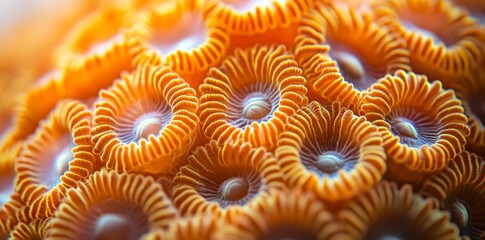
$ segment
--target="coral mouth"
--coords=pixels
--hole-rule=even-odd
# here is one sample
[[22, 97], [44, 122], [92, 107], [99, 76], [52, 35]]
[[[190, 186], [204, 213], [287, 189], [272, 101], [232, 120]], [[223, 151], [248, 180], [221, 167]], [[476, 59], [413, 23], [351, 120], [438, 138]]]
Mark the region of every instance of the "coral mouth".
[[208, 38], [206, 29], [204, 26], [202, 17], [197, 12], [185, 12], [179, 20], [166, 29], [160, 31], [156, 31], [151, 42], [152, 46], [160, 52], [164, 54], [168, 54], [182, 50], [189, 51], [203, 44]]

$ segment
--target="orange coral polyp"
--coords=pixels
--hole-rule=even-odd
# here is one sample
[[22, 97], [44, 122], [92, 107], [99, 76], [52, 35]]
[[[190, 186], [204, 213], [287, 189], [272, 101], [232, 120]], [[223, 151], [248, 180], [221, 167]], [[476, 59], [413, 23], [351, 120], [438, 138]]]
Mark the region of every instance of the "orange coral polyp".
[[170, 224], [167, 231], [160, 230], [160, 229], [153, 231], [146, 235], [141, 240], [168, 240], [172, 239], [183, 240], [191, 240], [195, 239], [202, 240], [213, 240], [215, 233], [217, 233], [222, 226], [222, 221], [209, 215], [198, 215], [185, 218], [178, 219]]
[[3, 239], [8, 239], [8, 238], [10, 235], [10, 233], [13, 229], [17, 223], [17, 221], [16, 221], [9, 216], [8, 215], [7, 213], [1, 210], [0, 211], [0, 238]]
[[296, 62], [283, 46], [257, 47], [236, 51], [235, 56], [228, 57], [220, 69], [211, 69], [208, 76], [200, 87], [200, 115], [202, 130], [205, 136], [210, 139], [216, 140], [221, 143], [231, 140], [242, 139], [256, 146], [263, 146], [270, 150], [275, 147], [278, 135], [283, 130], [288, 117], [292, 115], [301, 107], [307, 103], [305, 84], [306, 80], [302, 75], [302, 71], [298, 66]]
[[122, 80], [118, 81], [108, 90], [100, 92], [100, 99], [96, 104], [92, 141], [95, 145], [94, 152], [99, 155], [101, 159], [109, 169], [115, 169], [120, 172], [125, 171], [131, 171], [149, 173], [158, 173], [167, 172], [173, 168], [179, 160], [187, 155], [194, 140], [198, 119], [196, 114], [198, 106], [195, 91], [182, 79], [167, 67], [156, 67], [148, 65], [142, 65], [131, 75], [126, 75]]
[[[17, 108], [16, 115], [13, 120], [13, 125], [1, 138], [0, 148], [2, 148], [2, 152], [8, 151], [26, 139], [29, 135], [33, 134], [38, 126], [40, 121], [45, 118], [53, 110], [57, 103], [61, 99], [60, 96], [58, 86], [55, 79], [49, 79], [49, 80], [35, 87], [26, 93], [20, 100]], [[43, 101], [38, 101], [38, 99], [43, 99]]]
[[193, 88], [197, 89], [198, 85], [202, 82], [209, 68], [218, 66], [222, 61], [226, 54], [227, 49], [229, 45], [229, 38], [224, 30], [216, 24], [213, 27], [206, 24], [201, 12], [199, 4], [196, 0], [178, 0], [161, 3], [151, 10], [144, 12], [130, 29], [128, 34], [131, 38], [133, 43], [140, 44], [135, 51], [137, 55], [135, 61], [137, 63], [149, 63], [153, 65], [158, 65], [162, 64], [170, 67], [188, 82]]
[[[132, 59], [122, 59], [130, 56], [128, 55], [129, 49], [127, 37], [123, 32], [123, 28], [127, 26], [126, 13], [127, 9], [109, 8], [105, 8], [99, 10], [88, 16], [76, 25], [73, 30], [69, 33], [64, 41], [58, 49], [56, 62], [62, 67], [73, 65], [79, 65], [87, 59], [97, 56], [103, 57], [114, 53], [117, 61], [129, 61]], [[125, 52], [123, 53], [116, 53], [118, 52]]]
[[227, 143], [219, 146], [214, 140], [204, 147], [198, 147], [194, 154], [189, 157], [188, 164], [181, 168], [174, 180], [173, 195], [173, 201], [183, 214], [189, 215], [210, 214], [221, 215], [225, 218], [230, 219], [234, 217], [237, 212], [253, 201], [267, 194], [270, 189], [281, 189], [285, 187], [280, 169], [273, 155], [261, 147], [255, 149], [248, 143]]
[[482, 158], [473, 153], [463, 152], [452, 161], [448, 165], [445, 169], [426, 180], [420, 192], [424, 196], [430, 197], [437, 199], [441, 208], [450, 212], [452, 221], [460, 228], [460, 233], [465, 237], [467, 236], [473, 239], [480, 239], [480, 237], [485, 231], [485, 209], [483, 205], [485, 198], [485, 164]]
[[[283, 44], [288, 47], [292, 47], [296, 34], [296, 30], [300, 18], [314, 5], [314, 1], [310, 0], [284, 0], [254, 1], [250, 4], [246, 1], [228, 1], [210, 0], [205, 2], [203, 6], [204, 16], [211, 23], [215, 22], [222, 23], [229, 33], [230, 39], [230, 53], [239, 48], [245, 48], [257, 44]], [[241, 7], [242, 2], [245, 6]]]
[[93, 172], [96, 159], [92, 153], [92, 145], [90, 141], [90, 135], [92, 115], [85, 105], [75, 101], [61, 101], [45, 121], [41, 125], [33, 136], [26, 142], [17, 162], [16, 167], [18, 174], [15, 187], [16, 191], [20, 193], [21, 198], [30, 208], [30, 217], [35, 218], [43, 218], [51, 216], [64, 197], [68, 189], [76, 187], [77, 183], [84, 180]]
[[236, 218], [228, 223], [215, 234], [215, 239], [302, 239], [349, 239], [347, 234], [343, 233], [340, 223], [336, 222], [333, 215], [328, 211], [323, 203], [311, 192], [305, 192], [300, 189], [271, 190], [269, 195], [259, 199], [251, 204], [240, 212]]
[[41, 220], [35, 219], [37, 220], [33, 220], [28, 224], [22, 223], [24, 222], [19, 222], [15, 227], [10, 234], [12, 240], [22, 240], [26, 239], [33, 240], [40, 240], [45, 239], [46, 231], [47, 231], [48, 223], [49, 220]]
[[347, 107], [353, 107], [360, 99], [361, 93], [387, 74], [400, 70], [410, 71], [409, 52], [405, 47], [404, 43], [386, 29], [376, 23], [372, 19], [351, 6], [347, 6], [336, 3], [327, 5], [317, 3], [317, 7], [302, 19], [302, 23], [298, 30], [299, 35], [296, 40], [295, 53], [298, 61], [303, 68], [308, 79], [312, 93], [318, 95], [329, 102], [340, 101]]
[[55, 83], [60, 97], [83, 100], [90, 100], [97, 97], [100, 90], [107, 88], [126, 71], [130, 72], [136, 67], [134, 58], [140, 46], [138, 42], [132, 41], [127, 32], [130, 16], [134, 14], [131, 9], [125, 9], [121, 7], [106, 7], [100, 9], [88, 16], [75, 27], [65, 40], [63, 45], [59, 48], [57, 61], [62, 72], [61, 78]]
[[379, 182], [386, 168], [384, 150], [382, 146], [382, 139], [377, 128], [373, 126], [362, 117], [357, 117], [349, 110], [343, 107], [337, 102], [325, 109], [319, 102], [311, 102], [308, 106], [297, 112], [290, 120], [286, 130], [281, 134], [275, 154], [284, 174], [285, 179], [291, 187], [299, 187], [314, 192], [323, 199], [334, 201], [348, 199], [356, 195], [361, 191], [369, 188]]
[[467, 150], [481, 154], [485, 154], [485, 98], [483, 94], [485, 90], [485, 69], [481, 69], [473, 74], [471, 76], [460, 81], [454, 82], [445, 86], [455, 90], [458, 98], [462, 100], [465, 112], [468, 118], [468, 125], [470, 129], [470, 134], [467, 139]]
[[[0, 70], [0, 143], [4, 139], [15, 126], [15, 118], [17, 113], [14, 108], [18, 106], [18, 102], [22, 99], [22, 95], [26, 89], [30, 89], [31, 87], [30, 81], [28, 81], [29, 73], [20, 74], [11, 76], [8, 74], [3, 75]], [[5, 144], [0, 144], [0, 148], [7, 147], [3, 145]]]
[[449, 222], [449, 215], [434, 209], [431, 201], [425, 201], [417, 195], [413, 194], [411, 186], [407, 185], [399, 189], [395, 183], [383, 182], [370, 190], [352, 200], [345, 209], [339, 212], [339, 218], [344, 226], [345, 231], [351, 235], [350, 239], [414, 239], [418, 240], [435, 239], [459, 239], [457, 226]]
[[367, 119], [377, 125], [384, 139], [384, 144], [392, 172], [398, 179], [406, 174], [397, 174], [393, 171], [402, 171], [402, 167], [397, 167], [396, 164], [416, 173], [429, 173], [437, 171], [445, 167], [448, 162], [464, 149], [465, 139], [469, 133], [469, 129], [466, 125], [467, 120], [460, 100], [456, 98], [452, 91], [443, 89], [440, 82], [428, 83], [426, 76], [400, 71], [393, 76], [389, 75], [371, 88], [364, 98], [361, 113], [365, 115]]
[[[155, 31], [152, 38], [151, 47], [157, 50], [162, 54], [166, 54], [167, 55], [175, 52], [179, 50], [189, 51], [197, 47], [207, 41], [208, 37], [208, 33], [204, 26], [202, 16], [196, 12], [185, 12], [175, 24], [168, 26], [163, 30]], [[157, 28], [161, 26], [153, 26]]]
[[448, 1], [426, 0], [391, 0], [373, 7], [377, 20], [382, 22], [405, 39], [408, 48], [410, 52], [411, 66], [416, 73], [426, 74], [430, 80], [442, 80], [446, 86], [446, 82], [458, 81], [469, 74], [469, 71], [479, 68], [481, 63], [485, 57], [484, 46], [483, 42], [484, 34], [482, 27], [462, 9], [456, 8]]
[[106, 239], [110, 238], [121, 239], [138, 239], [150, 230], [159, 229], [166, 229], [170, 222], [176, 219], [177, 213], [169, 200], [163, 192], [160, 185], [156, 184], [153, 178], [140, 175], [123, 173], [119, 174], [114, 171], [102, 171], [92, 174], [85, 183], [80, 183], [77, 189], [69, 192], [66, 198], [59, 207], [49, 224], [47, 239]]
[[0, 239], [151, 239], [155, 240], [310, 239], [344, 240], [359, 239], [485, 239], [485, 0], [71, 0], [65, 5], [32, 4], [25, 15], [0, 24], [0, 61]]

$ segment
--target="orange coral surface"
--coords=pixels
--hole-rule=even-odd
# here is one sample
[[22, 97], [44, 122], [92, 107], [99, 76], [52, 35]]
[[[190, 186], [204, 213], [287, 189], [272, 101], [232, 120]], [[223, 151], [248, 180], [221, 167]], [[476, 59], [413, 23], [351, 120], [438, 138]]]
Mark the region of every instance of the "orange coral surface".
[[188, 239], [192, 240], [273, 239], [485, 239], [485, 0], [83, 0], [48, 0], [35, 6], [1, 32], [0, 49], [0, 239]]

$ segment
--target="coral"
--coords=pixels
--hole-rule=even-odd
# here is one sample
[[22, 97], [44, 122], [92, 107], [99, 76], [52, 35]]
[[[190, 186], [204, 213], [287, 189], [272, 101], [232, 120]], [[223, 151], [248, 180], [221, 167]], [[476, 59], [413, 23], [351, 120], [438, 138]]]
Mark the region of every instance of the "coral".
[[428, 239], [458, 239], [458, 230], [456, 226], [449, 222], [449, 215], [432, 208], [432, 202], [423, 200], [419, 196], [412, 193], [412, 189], [409, 185], [399, 188], [394, 184], [387, 182], [383, 182], [364, 194], [359, 196], [350, 202], [347, 208], [339, 213], [339, 218], [344, 226], [346, 232], [352, 236], [351, 239], [377, 239], [381, 238]]
[[181, 78], [167, 67], [156, 67], [145, 65], [131, 75], [126, 76], [114, 84], [109, 90], [100, 92], [100, 100], [96, 104], [93, 131], [94, 153], [100, 155], [101, 159], [109, 169], [115, 169], [120, 172], [125, 171], [130, 171], [150, 173], [158, 173], [170, 171], [176, 161], [185, 156], [194, 140], [198, 119], [196, 114], [198, 105], [194, 90]]
[[218, 66], [226, 56], [226, 52], [229, 46], [229, 37], [223, 28], [217, 25], [207, 24], [202, 12], [200, 4], [197, 0], [175, 0], [165, 2], [159, 6], [151, 9], [144, 12], [128, 31], [132, 45], [136, 46], [134, 50], [136, 54], [135, 58], [135, 62], [139, 64], [148, 63], [155, 65], [163, 64], [169, 66], [180, 75], [195, 89], [201, 84], [209, 68]]
[[283, 130], [289, 116], [293, 115], [298, 109], [306, 104], [307, 100], [305, 96], [306, 90], [305, 86], [306, 80], [302, 75], [302, 71], [298, 66], [292, 55], [288, 53], [283, 46], [267, 46], [250, 48], [236, 51], [235, 56], [228, 57], [224, 62], [221, 68], [211, 70], [204, 82], [200, 87], [200, 111], [199, 115], [203, 132], [207, 138], [216, 140], [221, 143], [231, 140], [243, 139], [257, 146], [263, 146], [271, 150], [275, 147], [279, 133]]
[[314, 0], [302, 0], [284, 1], [274, 0], [262, 2], [255, 0], [246, 1], [232, 0], [227, 1], [213, 0], [208, 0], [203, 6], [203, 12], [206, 19], [211, 23], [215, 23], [223, 25], [230, 37], [230, 53], [239, 48], [245, 48], [257, 43], [268, 44], [272, 44], [276, 43], [285, 45], [291, 47], [296, 36], [296, 31], [299, 21], [305, 13], [309, 11], [314, 4]]
[[172, 239], [183, 240], [191, 240], [195, 239], [204, 240], [209, 240], [213, 239], [215, 231], [216, 233], [221, 226], [221, 222], [217, 219], [209, 215], [196, 215], [196, 216], [185, 218], [179, 219], [171, 223], [168, 228], [170, 230], [164, 231], [159, 229], [151, 232], [144, 236], [143, 240], [161, 240], [165, 239], [168, 240]]
[[280, 136], [275, 154], [282, 169], [286, 181], [293, 187], [299, 187], [316, 193], [320, 197], [327, 200], [335, 201], [348, 199], [379, 182], [386, 168], [384, 148], [378, 129], [362, 117], [355, 116], [351, 111], [343, 107], [338, 102], [326, 107], [316, 102], [311, 102], [309, 106], [300, 110], [290, 119], [288, 127]]
[[378, 1], [373, 8], [378, 22], [382, 22], [405, 39], [407, 47], [410, 51], [411, 67], [417, 73], [426, 74], [430, 80], [440, 80], [446, 82], [458, 81], [469, 74], [471, 70], [479, 68], [485, 56], [484, 35], [485, 31], [467, 12], [455, 7], [449, 1], [435, 0], [391, 0], [389, 1]]
[[468, 236], [473, 239], [479, 239], [485, 232], [485, 209], [482, 202], [485, 201], [485, 161], [473, 153], [463, 152], [450, 162], [446, 168], [442, 171], [429, 178], [424, 184], [420, 192], [424, 195], [430, 197], [437, 199], [441, 208], [451, 213], [451, 219], [460, 229], [461, 235]]
[[[2, 5], [0, 56], [0, 239], [269, 239], [284, 238], [345, 240], [350, 239], [485, 239], [484, 204], [485, 110], [485, 9], [484, 0], [62, 0], [21, 0]], [[21, 6], [21, 14], [16, 16], [14, 6]]]
[[334, 220], [334, 216], [327, 211], [323, 202], [319, 202], [316, 196], [310, 192], [306, 192], [299, 190], [288, 190], [284, 191], [274, 191], [269, 195], [256, 201], [243, 211], [234, 221], [217, 233], [216, 239], [320, 239], [349, 239], [347, 234], [344, 233], [340, 224]]
[[222, 215], [226, 218], [230, 218], [237, 214], [243, 207], [267, 194], [270, 189], [281, 189], [285, 187], [281, 171], [274, 157], [262, 147], [254, 148], [248, 143], [228, 143], [220, 145], [212, 141], [204, 147], [198, 147], [194, 153], [189, 157], [188, 164], [180, 169], [174, 180], [173, 193], [173, 201], [183, 214], [188, 215], [207, 214]]
[[119, 174], [113, 171], [100, 171], [91, 175], [86, 183], [81, 183], [75, 191], [69, 191], [66, 198], [55, 213], [54, 217], [49, 223], [49, 229], [47, 233], [47, 239], [104, 239], [111, 238], [122, 239], [128, 237], [128, 239], [137, 239], [151, 230], [159, 228], [165, 228], [177, 217], [177, 213], [169, 200], [158, 185], [154, 182], [153, 178], [140, 175], [123, 173]]
[[20, 193], [21, 198], [31, 209], [33, 218], [43, 218], [47, 216], [51, 216], [64, 197], [68, 189], [75, 188], [78, 183], [88, 178], [94, 171], [95, 158], [92, 153], [92, 145], [90, 141], [90, 135], [92, 115], [86, 106], [78, 102], [72, 101], [64, 101], [59, 103], [37, 130], [35, 134], [25, 143], [16, 163], [17, 176], [15, 186], [15, 190]]
[[298, 29], [299, 34], [296, 40], [295, 53], [298, 61], [304, 70], [309, 82], [311, 93], [320, 97], [330, 102], [335, 101], [340, 101], [347, 107], [356, 106], [363, 92], [388, 73], [393, 73], [398, 70], [410, 71], [409, 53], [404, 44], [399, 38], [364, 14], [358, 12], [356, 8], [343, 6], [338, 4], [318, 4], [316, 8], [302, 19], [302, 23]]
[[470, 131], [466, 124], [467, 120], [460, 100], [456, 98], [454, 92], [443, 89], [440, 82], [428, 82], [426, 76], [400, 71], [393, 75], [389, 75], [379, 83], [370, 88], [368, 93], [364, 98], [361, 112], [369, 121], [378, 126], [384, 140], [383, 144], [389, 161], [389, 175], [396, 180], [412, 181], [421, 179], [425, 174], [435, 172], [444, 168], [451, 159], [464, 150], [466, 139]]

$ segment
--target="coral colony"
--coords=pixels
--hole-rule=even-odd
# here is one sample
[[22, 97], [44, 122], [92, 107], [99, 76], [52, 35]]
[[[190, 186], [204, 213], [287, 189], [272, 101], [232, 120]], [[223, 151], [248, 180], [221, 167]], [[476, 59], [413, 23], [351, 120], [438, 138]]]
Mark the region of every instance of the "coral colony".
[[[27, 23], [9, 33], [5, 46], [17, 45], [17, 50], [5, 51], [0, 62], [0, 239], [184, 239], [188, 240], [237, 239], [424, 239], [485, 239], [485, 1], [480, 0], [166, 0], [74, 0], [62, 8], [50, 12], [51, 18], [27, 18]], [[49, 35], [35, 30], [42, 23]]]

